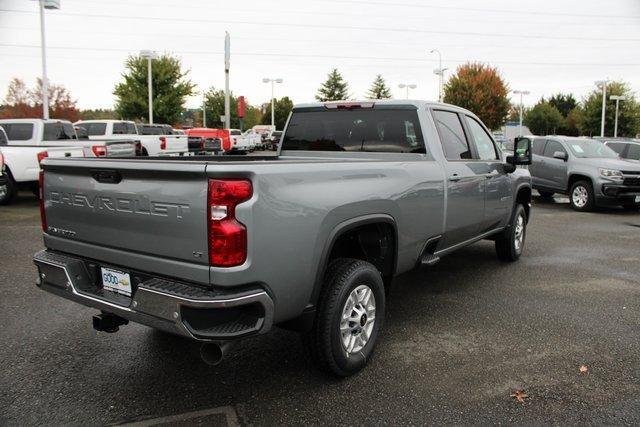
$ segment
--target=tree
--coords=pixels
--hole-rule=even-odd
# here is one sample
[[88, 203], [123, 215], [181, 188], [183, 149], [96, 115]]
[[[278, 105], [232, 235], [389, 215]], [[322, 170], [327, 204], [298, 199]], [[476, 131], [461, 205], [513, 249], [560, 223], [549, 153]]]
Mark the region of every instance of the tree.
[[469, 110], [476, 114], [489, 129], [497, 129], [503, 125], [509, 112], [510, 104], [507, 96], [509, 88], [500, 75], [497, 69], [481, 63], [468, 63], [458, 67], [455, 74], [446, 82], [444, 89], [444, 102], [456, 105]]
[[[293, 102], [290, 98], [285, 96], [285, 97], [275, 100], [274, 107], [274, 111], [275, 123], [276, 129], [283, 129], [286, 123], [286, 121], [293, 107]], [[265, 105], [265, 112], [262, 116], [261, 120], [261, 124], [271, 124], [271, 103]]]
[[[179, 121], [187, 96], [194, 94], [195, 86], [187, 77], [189, 70], [182, 72], [180, 60], [166, 54], [152, 61], [152, 85], [154, 122], [161, 123], [174, 124]], [[122, 75], [123, 81], [117, 84], [113, 93], [117, 97], [115, 109], [117, 114], [124, 119], [144, 121], [148, 118], [148, 60], [138, 56], [129, 56], [125, 64], [125, 70]]]
[[114, 110], [110, 109], [83, 109], [85, 110], [80, 110], [79, 115], [81, 120], [91, 120], [112, 119], [119, 119], [118, 115], [116, 114]]
[[388, 99], [392, 98], [391, 90], [387, 85], [382, 75], [378, 74], [374, 80], [369, 90], [365, 96], [369, 99]]
[[566, 118], [571, 111], [577, 107], [577, 102], [572, 94], [565, 94], [559, 93], [554, 95], [549, 98], [549, 104], [557, 108], [560, 113]]
[[565, 124], [565, 119], [557, 108], [546, 101], [541, 100], [528, 112], [524, 118], [524, 123], [531, 131], [534, 135], [540, 135], [555, 134], [559, 128]]
[[340, 100], [343, 100], [349, 98], [348, 89], [348, 84], [335, 67], [328, 75], [327, 79], [318, 90], [316, 95], [316, 99], [321, 102]]
[[[605, 135], [613, 136], [614, 131], [615, 109], [615, 101], [609, 99], [609, 95], [622, 95], [626, 97], [626, 101], [620, 101], [619, 106], [618, 129], [618, 136], [635, 136], [640, 130], [640, 104], [636, 101], [634, 93], [630, 89], [626, 82], [608, 82], [607, 89], [607, 95], [605, 115]], [[602, 107], [602, 89], [596, 88], [583, 100], [583, 104], [578, 122], [578, 127], [581, 134], [591, 136], [596, 135], [600, 135]]]
[[[5, 105], [0, 115], [3, 118], [34, 118], [42, 116], [42, 81], [38, 78], [35, 88], [29, 90], [22, 80], [15, 78], [10, 82], [5, 101]], [[78, 120], [79, 116], [79, 111], [76, 106], [76, 102], [72, 97], [69, 91], [62, 85], [51, 83], [48, 87], [49, 109], [49, 116], [52, 118], [69, 120], [73, 122]]]

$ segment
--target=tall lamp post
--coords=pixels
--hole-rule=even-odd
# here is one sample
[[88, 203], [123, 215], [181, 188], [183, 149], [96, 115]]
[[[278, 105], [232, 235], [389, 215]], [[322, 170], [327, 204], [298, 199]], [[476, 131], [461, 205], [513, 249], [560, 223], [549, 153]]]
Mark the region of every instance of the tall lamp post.
[[606, 88], [608, 81], [609, 80], [602, 80], [600, 81], [596, 81], [595, 83], [597, 86], [602, 88], [602, 104], [601, 127], [601, 137], [604, 137], [605, 127], [605, 121], [606, 99]]
[[520, 95], [519, 116], [519, 135], [517, 136], [522, 136], [523, 118], [523, 95], [528, 95], [531, 93], [528, 91], [518, 90], [514, 90], [513, 93], [517, 95]]
[[608, 98], [611, 100], [615, 100], [616, 102], [615, 118], [614, 125], [614, 138], [617, 138], [618, 121], [619, 103], [621, 101], [625, 101], [627, 97], [623, 96], [616, 95], [612, 95]]
[[408, 84], [402, 83], [397, 86], [401, 89], [402, 89], [406, 88], [406, 99], [409, 99], [409, 90], [417, 88], [417, 85], [415, 84]]
[[141, 58], [147, 59], [148, 63], [148, 120], [149, 124], [153, 124], [153, 108], [152, 77], [152, 60], [157, 58], [156, 52], [151, 50], [143, 50], [139, 52]]
[[274, 126], [275, 124], [274, 104], [275, 100], [274, 93], [274, 85], [275, 83], [282, 84], [284, 79], [280, 78], [263, 78], [263, 83], [271, 83], [271, 125]]
[[448, 70], [447, 69], [442, 67], [442, 57], [440, 52], [438, 49], [434, 49], [430, 51], [430, 53], [434, 53], [434, 52], [438, 54], [439, 62], [439, 67], [436, 69], [434, 69], [434, 74], [439, 76], [439, 83], [438, 102], [442, 102], [443, 81], [444, 71]]
[[46, 9], [53, 10], [60, 9], [60, 0], [38, 0], [40, 17], [41, 35], [41, 46], [42, 68], [42, 81], [41, 85], [42, 89], [43, 113], [43, 119], [48, 120], [49, 118], [48, 81], [46, 63], [46, 47], [44, 10]]
[[206, 128], [206, 96], [203, 96], [203, 103], [202, 107], [203, 117], [203, 128]]

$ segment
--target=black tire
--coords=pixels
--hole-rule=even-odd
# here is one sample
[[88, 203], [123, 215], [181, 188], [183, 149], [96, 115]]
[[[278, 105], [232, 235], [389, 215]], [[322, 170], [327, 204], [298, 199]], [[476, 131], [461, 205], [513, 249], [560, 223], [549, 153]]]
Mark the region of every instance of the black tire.
[[[594, 210], [595, 206], [595, 198], [592, 184], [590, 181], [582, 180], [574, 183], [571, 187], [569, 194], [569, 199], [571, 208], [577, 211], [588, 212]], [[586, 193], [587, 198], [584, 205], [580, 204], [576, 204], [574, 200], [574, 193], [578, 188], [582, 188]]]
[[[502, 235], [495, 240], [495, 247], [498, 258], [502, 261], [509, 262], [517, 261], [520, 257], [523, 251], [526, 239], [527, 216], [523, 205], [517, 204], [514, 210], [508, 227]], [[521, 232], [518, 224], [519, 220], [521, 223]]]
[[[364, 368], [371, 357], [384, 321], [385, 305], [385, 298], [384, 285], [380, 272], [372, 264], [361, 260], [345, 258], [340, 258], [331, 262], [326, 271], [323, 286], [319, 300], [314, 324], [310, 332], [306, 333], [303, 337], [306, 350], [313, 362], [322, 370], [340, 377], [346, 377], [354, 374]], [[343, 310], [352, 292], [361, 285], [366, 285], [371, 290], [375, 300], [375, 315], [372, 328], [367, 342], [359, 351], [349, 353], [343, 344], [340, 330]], [[361, 323], [365, 324], [368, 320], [365, 314], [361, 319]], [[358, 327], [358, 322], [347, 322], [351, 325]]]
[[5, 186], [6, 190], [2, 192], [2, 195], [0, 195], [0, 205], [7, 205], [11, 203], [15, 198], [17, 194], [17, 184], [9, 171], [6, 171], [6, 182]]
[[555, 193], [554, 192], [550, 192], [546, 191], [538, 190], [538, 192], [542, 198], [548, 199], [552, 198]]
[[636, 211], [640, 210], [640, 203], [633, 203], [629, 204], [626, 204], [622, 205], [623, 209], [627, 211]]

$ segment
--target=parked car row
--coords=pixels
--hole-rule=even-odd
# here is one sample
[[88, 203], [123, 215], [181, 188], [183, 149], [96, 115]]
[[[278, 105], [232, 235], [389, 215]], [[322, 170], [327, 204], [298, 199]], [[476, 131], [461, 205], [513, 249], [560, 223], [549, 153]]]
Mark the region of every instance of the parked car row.
[[532, 140], [532, 163], [529, 167], [534, 188], [544, 197], [552, 197], [555, 193], [568, 195], [571, 207], [578, 211], [590, 211], [599, 206], [621, 206], [626, 209], [635, 211], [640, 210], [640, 150], [640, 143], [632, 140], [596, 139], [581, 137], [549, 136], [541, 137], [526, 137]]

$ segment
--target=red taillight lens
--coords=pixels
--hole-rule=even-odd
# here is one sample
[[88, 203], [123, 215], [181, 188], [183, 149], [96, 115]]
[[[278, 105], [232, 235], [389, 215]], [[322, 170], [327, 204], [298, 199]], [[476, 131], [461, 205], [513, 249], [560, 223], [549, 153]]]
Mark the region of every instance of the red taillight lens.
[[43, 151], [38, 153], [37, 154], [38, 163], [40, 164], [42, 161], [43, 160], [48, 157], [48, 153], [47, 151]]
[[47, 230], [47, 224], [45, 211], [44, 192], [44, 171], [40, 169], [39, 174], [39, 205], [41, 220], [41, 226], [43, 231], [46, 232]]
[[167, 146], [167, 144], [166, 137], [162, 136], [158, 139], [160, 139], [160, 149], [162, 150], [166, 150]]
[[103, 157], [107, 155], [107, 147], [105, 146], [92, 146], [92, 150], [95, 156], [98, 157]]
[[210, 265], [220, 267], [229, 267], [243, 264], [247, 257], [247, 234], [246, 227], [235, 218], [235, 209], [237, 205], [251, 198], [253, 191], [251, 182], [247, 180], [209, 180], [208, 189], [209, 259]]

